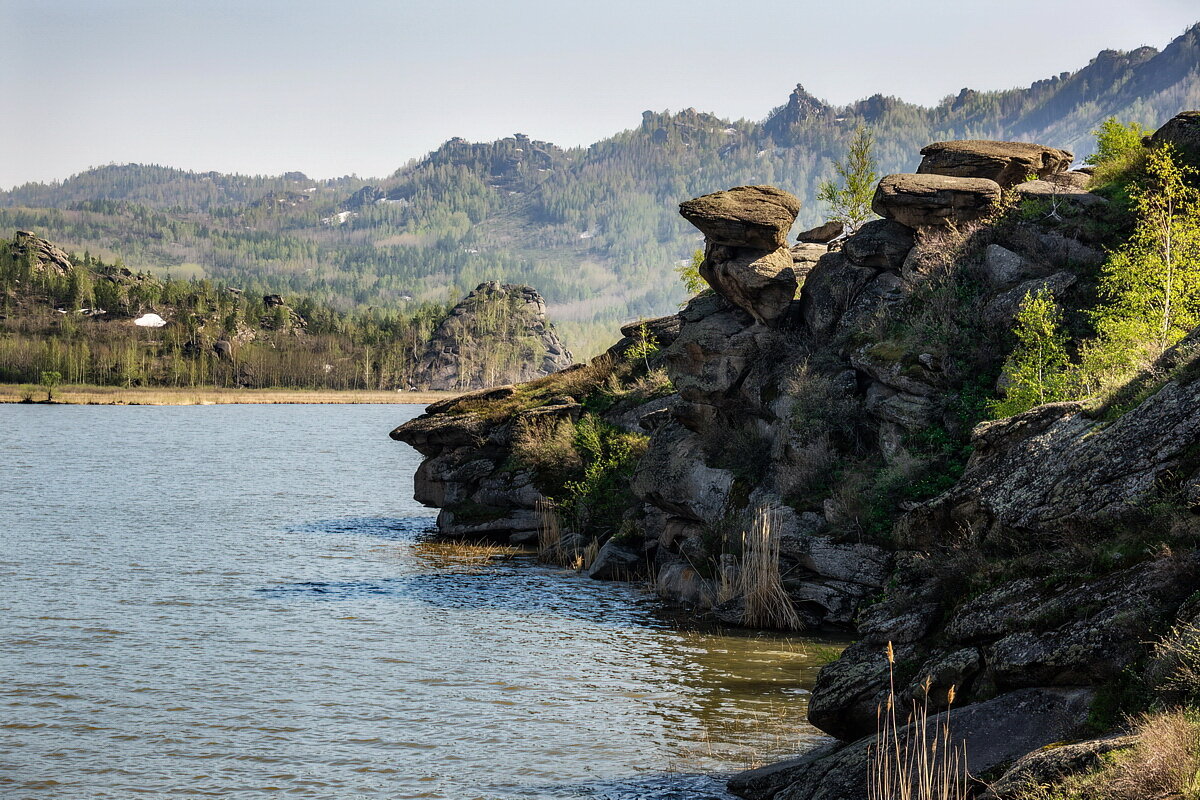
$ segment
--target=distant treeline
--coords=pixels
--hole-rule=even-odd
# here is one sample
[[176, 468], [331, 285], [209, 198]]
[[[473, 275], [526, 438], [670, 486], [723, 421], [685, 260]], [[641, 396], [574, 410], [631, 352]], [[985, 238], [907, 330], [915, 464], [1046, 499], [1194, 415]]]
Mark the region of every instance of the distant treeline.
[[[307, 297], [285, 299], [277, 295], [252, 294], [209, 279], [177, 280], [134, 272], [117, 263], [106, 263], [88, 254], [73, 257], [68, 269], [40, 258], [33, 248], [22, 249], [13, 241], [0, 239], [0, 383], [39, 383], [45, 373], [58, 372], [66, 383], [131, 386], [288, 387], [318, 389], [405, 389], [411, 385], [433, 329], [448, 314], [448, 304], [422, 303], [409, 312], [368, 309], [347, 313]], [[139, 327], [133, 320], [151, 312], [167, 321], [162, 327]]]

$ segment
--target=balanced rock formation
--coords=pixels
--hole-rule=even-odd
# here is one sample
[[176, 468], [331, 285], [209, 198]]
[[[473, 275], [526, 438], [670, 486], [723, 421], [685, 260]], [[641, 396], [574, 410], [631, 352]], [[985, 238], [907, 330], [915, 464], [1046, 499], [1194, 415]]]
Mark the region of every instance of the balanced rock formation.
[[996, 181], [986, 178], [955, 177], [933, 174], [897, 174], [887, 176], [880, 182], [872, 202], [872, 210], [881, 216], [914, 228], [962, 224], [987, 216], [1000, 198], [1002, 188]]
[[680, 204], [680, 213], [706, 236], [705, 258], [699, 268], [701, 276], [718, 292], [762, 324], [773, 325], [788, 309], [798, 285], [791, 254], [786, 245], [786, 237], [800, 209], [799, 200], [787, 192], [768, 186], [744, 186], [703, 196]]
[[923, 159], [917, 170], [918, 174], [930, 174], [964, 178], [984, 178], [994, 181], [1004, 187], [1010, 187], [1027, 180], [1030, 175], [1044, 178], [1068, 169], [1074, 157], [1072, 152], [1030, 143], [981, 140], [961, 140], [929, 144], [920, 151]]
[[453, 391], [479, 389], [531, 380], [556, 372], [571, 365], [572, 357], [547, 318], [545, 300], [530, 286], [505, 284], [492, 281], [481, 284], [451, 310], [450, 314], [435, 329], [417, 374], [416, 383], [424, 389]]

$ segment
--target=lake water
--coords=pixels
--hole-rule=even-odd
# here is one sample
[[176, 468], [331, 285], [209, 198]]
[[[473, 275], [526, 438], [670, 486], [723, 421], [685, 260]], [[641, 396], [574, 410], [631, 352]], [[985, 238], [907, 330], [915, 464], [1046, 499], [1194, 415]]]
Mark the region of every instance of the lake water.
[[678, 798], [723, 798], [719, 782], [700, 773], [732, 771], [805, 748], [817, 734], [803, 722], [807, 691], [828, 648], [801, 640], [706, 633], [675, 625], [653, 597], [635, 585], [601, 583], [537, 565], [527, 556], [496, 562], [484, 552], [430, 542], [431, 512], [410, 500], [416, 453], [386, 437], [391, 428], [421, 412], [416, 406], [8, 407], [0, 409], [0, 795], [15, 798], [449, 798]]

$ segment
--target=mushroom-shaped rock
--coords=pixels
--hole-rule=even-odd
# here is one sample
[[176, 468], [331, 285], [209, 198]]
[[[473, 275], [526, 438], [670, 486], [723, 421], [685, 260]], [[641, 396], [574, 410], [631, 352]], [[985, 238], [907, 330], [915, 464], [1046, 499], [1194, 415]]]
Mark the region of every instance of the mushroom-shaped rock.
[[1072, 152], [1030, 143], [981, 140], [961, 140], [931, 143], [920, 151], [923, 158], [917, 173], [964, 178], [986, 178], [1006, 187], [1012, 186], [1028, 179], [1031, 174], [1043, 178], [1068, 169], [1074, 157]]
[[1001, 195], [1001, 187], [997, 182], [984, 178], [968, 178], [929, 174], [896, 174], [887, 176], [880, 182], [872, 202], [872, 209], [881, 216], [914, 228], [964, 223], [983, 217], [991, 211]]
[[915, 231], [909, 226], [888, 219], [868, 221], [853, 235], [848, 238], [843, 245], [842, 252], [854, 265], [881, 269], [899, 269], [915, 243]]
[[751, 248], [764, 251], [775, 250], [785, 244], [787, 235], [800, 209], [800, 202], [794, 195], [770, 186], [742, 186], [688, 200], [680, 205], [680, 214], [702, 232], [710, 244]]
[[768, 186], [747, 186], [706, 195], [681, 204], [680, 213], [706, 235], [706, 256], [699, 268], [700, 274], [718, 293], [749, 314], [759, 323], [773, 325], [783, 317], [795, 295], [798, 282], [791, 254], [786, 246], [786, 237], [801, 204], [793, 195]]
[[1200, 167], [1200, 111], [1186, 111], [1175, 116], [1161, 127], [1145, 141], [1151, 146], [1167, 144], [1174, 146], [1181, 156], [1193, 166]]

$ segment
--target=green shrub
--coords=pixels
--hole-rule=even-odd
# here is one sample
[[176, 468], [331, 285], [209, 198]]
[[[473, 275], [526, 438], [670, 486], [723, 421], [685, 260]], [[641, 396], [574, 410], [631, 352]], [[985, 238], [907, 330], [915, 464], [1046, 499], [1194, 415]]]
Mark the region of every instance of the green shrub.
[[1071, 365], [1066, 346], [1066, 337], [1062, 331], [1061, 313], [1049, 290], [1043, 287], [1036, 294], [1028, 293], [1021, 304], [1016, 320], [1015, 334], [1017, 345], [1005, 363], [1003, 374], [1007, 381], [1004, 399], [994, 402], [992, 409], [997, 417], [1006, 417], [1025, 411], [1037, 405], [1064, 400], [1070, 397]]
[[574, 448], [580, 455], [583, 464], [581, 478], [564, 483], [562, 501], [560, 505], [572, 529], [596, 539], [607, 538], [620, 530], [624, 512], [634, 505], [630, 484], [639, 459], [645, 452], [649, 437], [625, 431], [609, 424], [593, 414], [584, 414], [574, 426]]

